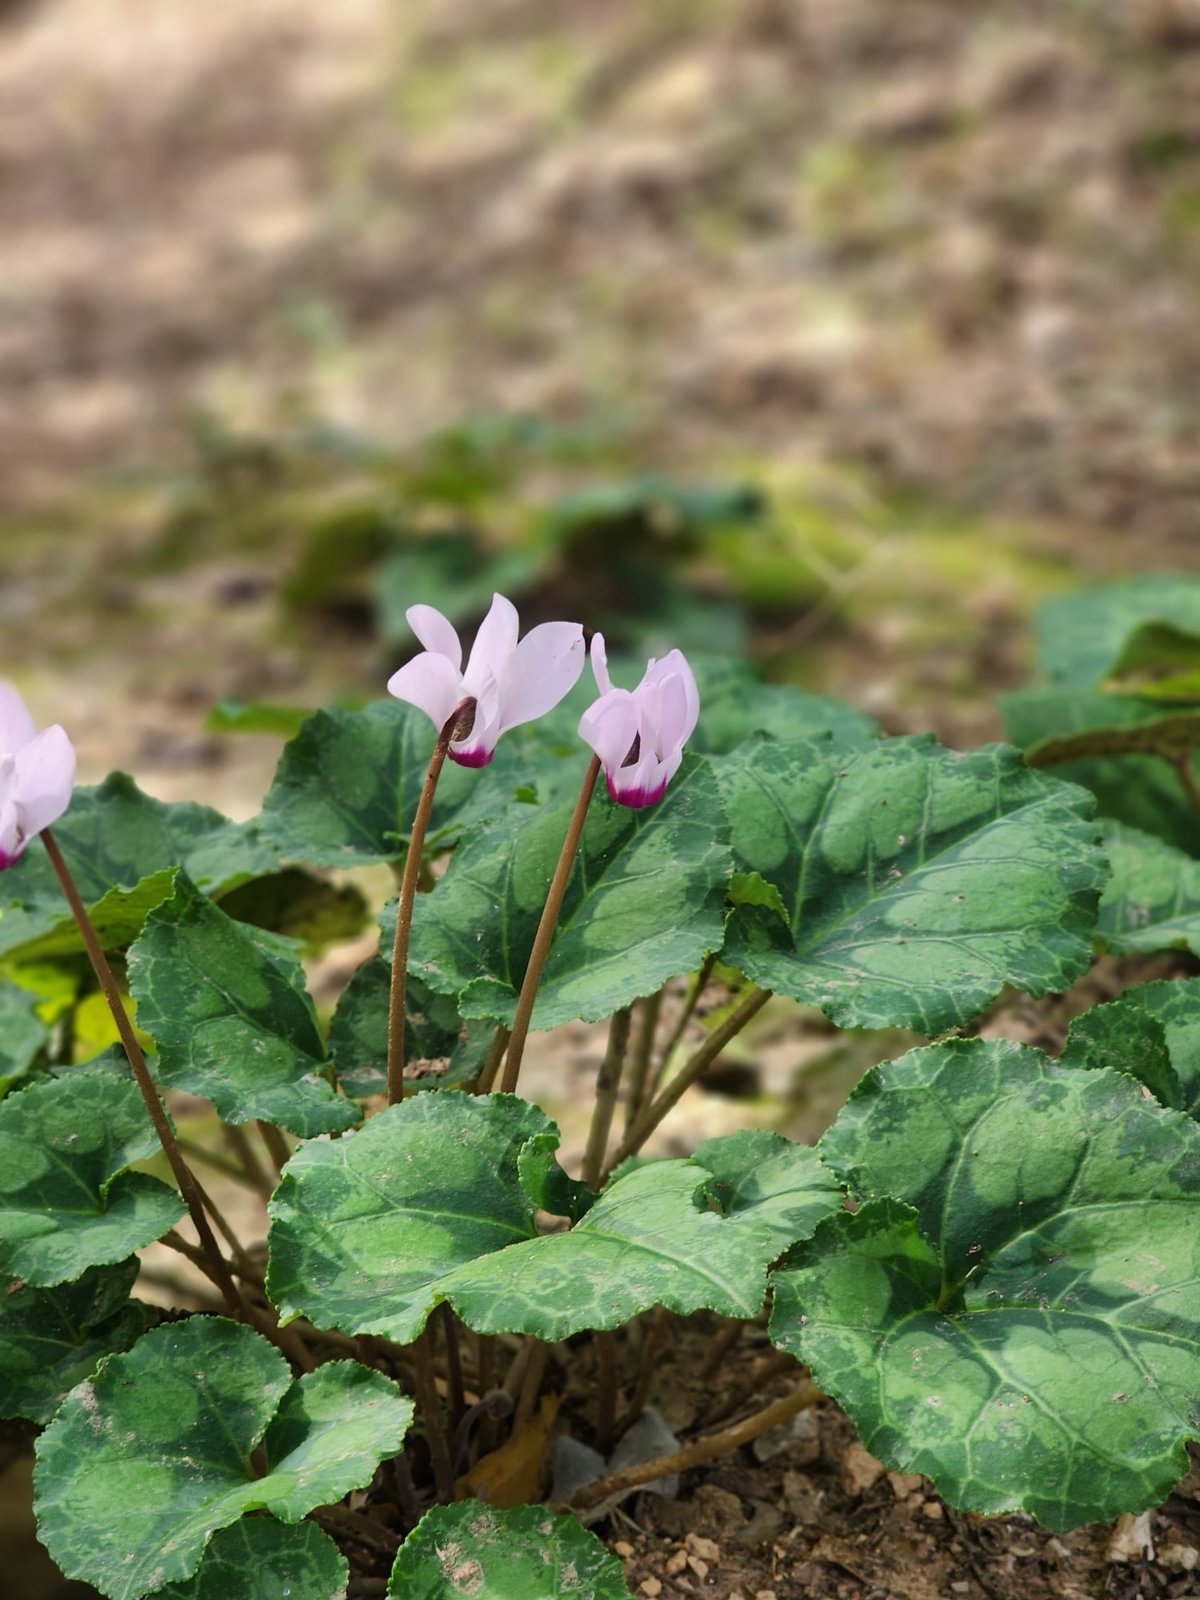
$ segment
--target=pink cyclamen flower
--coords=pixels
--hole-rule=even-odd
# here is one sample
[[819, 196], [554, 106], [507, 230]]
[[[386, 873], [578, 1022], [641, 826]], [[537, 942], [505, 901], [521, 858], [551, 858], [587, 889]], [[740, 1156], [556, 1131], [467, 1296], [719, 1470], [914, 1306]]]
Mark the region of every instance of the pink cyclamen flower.
[[19, 694], [9, 682], [0, 679], [0, 870], [13, 866], [21, 856], [30, 838], [59, 818], [69, 805], [74, 785], [76, 765], [75, 752], [62, 726], [53, 725], [39, 734]]
[[440, 732], [457, 709], [461, 711], [459, 727], [449, 746], [449, 756], [463, 766], [480, 767], [491, 761], [498, 738], [510, 728], [546, 714], [572, 689], [584, 666], [583, 629], [578, 623], [552, 622], [539, 625], [518, 642], [519, 624], [516, 608], [504, 597], [495, 593], [490, 610], [478, 630], [465, 671], [461, 669], [462, 647], [456, 630], [444, 615], [426, 604], [413, 605], [405, 614], [424, 650], [396, 672], [387, 683], [389, 693], [424, 710]]
[[611, 687], [602, 635], [594, 635], [591, 647], [591, 659], [600, 697], [582, 716], [578, 731], [602, 762], [611, 799], [630, 808], [640, 808], [659, 801], [680, 765], [684, 746], [697, 724], [700, 698], [693, 673], [683, 654], [676, 648], [661, 660], [651, 660], [639, 685], [631, 691]]

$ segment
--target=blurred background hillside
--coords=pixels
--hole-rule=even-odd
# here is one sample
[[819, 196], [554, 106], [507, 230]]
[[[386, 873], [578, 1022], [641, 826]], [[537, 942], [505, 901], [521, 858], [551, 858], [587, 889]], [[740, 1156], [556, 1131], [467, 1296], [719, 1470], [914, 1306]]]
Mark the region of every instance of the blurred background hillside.
[[623, 642], [746, 646], [771, 674], [846, 694], [896, 728], [929, 725], [964, 743], [998, 731], [987, 697], [1023, 674], [1030, 609], [1043, 594], [1092, 576], [1195, 563], [1200, 483], [1200, 4], [1190, 0], [854, 0], [308, 0], [23, 0], [0, 13], [0, 532], [5, 554], [3, 669], [17, 676], [40, 714], [70, 722], [90, 776], [125, 763], [163, 794], [194, 791], [197, 762], [212, 765], [206, 797], [249, 809], [269, 768], [268, 745], [220, 751], [199, 727], [222, 695], [313, 702], [332, 693], [375, 694], [405, 648], [403, 605], [436, 596], [469, 623], [498, 577], [534, 616], [601, 597], [610, 628], [632, 596], [647, 617]]

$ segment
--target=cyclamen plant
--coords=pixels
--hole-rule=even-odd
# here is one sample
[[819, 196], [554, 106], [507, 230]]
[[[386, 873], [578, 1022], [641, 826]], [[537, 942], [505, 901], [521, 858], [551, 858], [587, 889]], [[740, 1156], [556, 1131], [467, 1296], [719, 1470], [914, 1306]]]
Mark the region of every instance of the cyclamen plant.
[[[1006, 984], [1036, 996], [1071, 986], [1095, 951], [1200, 945], [1200, 894], [1160, 915], [1155, 876], [1172, 845], [1095, 819], [1093, 797], [998, 746], [960, 754], [924, 738], [887, 738], [850, 706], [757, 682], [744, 667], [665, 656], [629, 691], [612, 687], [601, 637], [590, 646], [598, 697], [580, 716], [559, 707], [585, 666], [582, 626], [546, 623], [521, 638], [515, 609], [497, 595], [463, 669], [457, 632], [430, 606], [408, 613], [423, 650], [390, 680], [391, 701], [313, 714], [286, 747], [260, 818], [238, 826], [205, 807], [153, 802], [121, 774], [71, 796], [75, 760], [61, 728], [37, 736], [14, 690], [0, 691], [0, 835], [9, 905], [0, 919], [0, 1076], [0, 1407], [40, 1429], [35, 1478], [40, 1534], [62, 1568], [117, 1600], [378, 1593], [420, 1600], [466, 1593], [515, 1600], [627, 1594], [620, 1563], [571, 1514], [735, 1448], [827, 1395], [846, 1406], [870, 1450], [971, 1511], [1027, 1510], [1057, 1529], [1155, 1504], [1186, 1469], [1185, 1441], [1200, 1429], [1200, 978], [1145, 984], [1077, 1019], [1058, 1060], [1027, 1046], [963, 1035]], [[570, 1338], [597, 1374], [592, 1402], [559, 1418], [606, 1457], [644, 1407], [665, 1319], [707, 1312], [749, 1321], [770, 1307], [769, 1337], [800, 1362], [789, 1391], [676, 1451], [559, 1491], [555, 1509], [484, 1502], [498, 1453], [539, 1437], [539, 1398], [555, 1380], [546, 1342]], [[652, 1159], [647, 1144], [683, 1095], [773, 995], [818, 1006], [840, 1027], [911, 1029], [933, 1042], [869, 1072], [816, 1149], [758, 1128], [706, 1140], [688, 1158]], [[515, 1091], [528, 1029], [611, 1019], [580, 1177], [558, 1163], [559, 1129]], [[382, 913], [380, 951], [352, 977], [325, 1031], [306, 988], [299, 950], [357, 932], [362, 902], [318, 874], [373, 861], [396, 868], [399, 895]], [[158, 1239], [188, 1259], [216, 1293], [168, 1316], [133, 1295], [141, 1249]], [[269, 1201], [268, 1266], [216, 1206], [196, 1163]], [[72, 1021], [87, 998], [78, 955], [88, 954], [123, 1050], [76, 1061]], [[179, 1135], [163, 1097], [177, 1089], [213, 1102], [224, 1147]], [[161, 1147], [174, 1185], [145, 1166]]]

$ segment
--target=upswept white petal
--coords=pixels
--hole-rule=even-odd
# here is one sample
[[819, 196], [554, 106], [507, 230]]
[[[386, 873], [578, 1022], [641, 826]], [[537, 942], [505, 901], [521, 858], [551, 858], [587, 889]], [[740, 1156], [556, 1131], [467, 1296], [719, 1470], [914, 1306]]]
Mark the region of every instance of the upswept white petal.
[[462, 655], [462, 645], [457, 632], [447, 618], [433, 607], [423, 604], [416, 604], [406, 610], [406, 617], [413, 632], [426, 650], [446, 658], [457, 672], [461, 669]]
[[677, 680], [683, 695], [683, 711], [677, 722], [679, 738], [685, 743], [695, 729], [699, 713], [699, 698], [695, 677], [689, 664], [681, 651], [673, 649], [666, 657], [651, 663], [647, 670], [646, 679], [657, 682], [664, 687], [673, 680]]
[[14, 758], [14, 793], [23, 836], [30, 837], [57, 820], [68, 807], [73, 792], [76, 770], [76, 755], [70, 740], [61, 725], [52, 725], [17, 752]]
[[14, 864], [20, 855], [23, 848], [23, 839], [17, 807], [12, 796], [3, 792], [4, 778], [0, 772], [0, 870]]
[[455, 666], [443, 655], [428, 650], [415, 657], [392, 675], [387, 684], [389, 693], [417, 707], [428, 715], [439, 733], [462, 699], [460, 676]]
[[501, 732], [544, 715], [561, 701], [572, 689], [582, 673], [585, 657], [582, 626], [567, 622], [550, 622], [535, 627], [517, 644], [511, 660], [510, 674], [501, 712]]
[[578, 726], [579, 734], [599, 758], [609, 775], [620, 769], [638, 734], [638, 710], [633, 694], [628, 691], [618, 689], [608, 691], [583, 713]]
[[36, 737], [37, 729], [20, 695], [12, 683], [6, 680], [0, 680], [0, 752], [13, 753], [32, 741]]
[[601, 695], [607, 694], [613, 688], [608, 671], [605, 642], [602, 633], [596, 632], [591, 640], [590, 656], [594, 677]]
[[492, 604], [477, 633], [463, 678], [464, 694], [478, 696], [487, 674], [492, 674], [503, 696], [508, 682], [511, 659], [517, 646], [520, 622], [515, 607], [502, 595], [494, 594]]

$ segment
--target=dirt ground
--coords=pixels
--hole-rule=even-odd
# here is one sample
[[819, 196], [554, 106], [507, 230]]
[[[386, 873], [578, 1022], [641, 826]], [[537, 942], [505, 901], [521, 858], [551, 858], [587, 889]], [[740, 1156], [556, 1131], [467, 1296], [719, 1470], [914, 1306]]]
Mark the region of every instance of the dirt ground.
[[[39, 715], [69, 722], [88, 780], [123, 765], [164, 798], [201, 798], [241, 816], [256, 808], [279, 742], [201, 734], [204, 710], [223, 693], [314, 701], [336, 691], [378, 692], [380, 660], [371, 644], [280, 625], [274, 590], [294, 552], [287, 542], [244, 550], [233, 535], [163, 552], [162, 513], [191, 459], [200, 418], [267, 432], [319, 418], [403, 445], [465, 415], [519, 409], [625, 429], [631, 460], [686, 472], [723, 471], [840, 496], [839, 559], [810, 555], [819, 601], [790, 638], [813, 679], [867, 707], [894, 730], [929, 726], [962, 743], [999, 732], [991, 695], [1024, 672], [1030, 603], [1048, 586], [1115, 572], [1200, 564], [1200, 4], [1183, 0], [680, 0], [214, 0], [185, 8], [151, 0], [10, 0], [0, 6], [0, 640], [0, 669], [18, 678]], [[1091, 1599], [1200, 1595], [1200, 1479], [1195, 1475], [1111, 1557], [1112, 1529], [1054, 1537], [1022, 1518], [965, 1518], [865, 1456], [837, 1409], [824, 1404], [765, 1460], [750, 1449], [686, 1476], [679, 1502], [636, 1496], [597, 1529], [625, 1560], [635, 1593], [751, 1600]], [[705, 1096], [680, 1142], [753, 1115], [815, 1137], [873, 1046], [836, 1051], [813, 1019], [776, 1018], [743, 1052], [759, 1100]], [[701, 1319], [676, 1330], [658, 1401], [686, 1431], [754, 1387], [764, 1345], [753, 1329], [705, 1387], [696, 1382], [716, 1329]], [[83, 1592], [26, 1566], [27, 1515], [5, 1500], [2, 1596], [32, 1600]], [[1012, 1002], [990, 1024], [1026, 1037], [1057, 1028], [1056, 1009]], [[595, 1043], [581, 1033], [548, 1047], [590, 1072]]]

